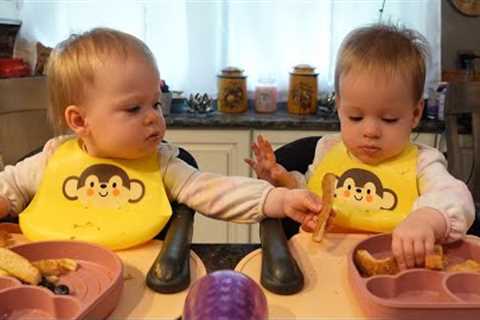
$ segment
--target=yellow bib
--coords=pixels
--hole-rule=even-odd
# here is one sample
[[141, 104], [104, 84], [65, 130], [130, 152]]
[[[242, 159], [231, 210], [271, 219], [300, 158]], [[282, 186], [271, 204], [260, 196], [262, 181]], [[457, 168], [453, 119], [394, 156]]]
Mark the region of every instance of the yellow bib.
[[350, 155], [343, 142], [338, 142], [326, 155], [315, 169], [307, 184], [309, 189], [322, 196], [321, 183], [324, 173], [333, 173], [337, 178], [335, 190], [334, 207], [336, 214], [334, 224], [344, 228], [375, 232], [390, 232], [409, 214], [418, 195], [416, 176], [417, 152], [417, 147], [411, 143], [399, 156], [375, 166], [364, 164]]
[[91, 157], [81, 149], [78, 140], [72, 139], [67, 141], [57, 149], [49, 160], [39, 189], [29, 206], [19, 216], [20, 227], [25, 236], [31, 240], [46, 240], [67, 239], [88, 241], [114, 249], [125, 249], [145, 242], [151, 239], [161, 231], [172, 213], [160, 173], [157, 154], [139, 160], [112, 160]]

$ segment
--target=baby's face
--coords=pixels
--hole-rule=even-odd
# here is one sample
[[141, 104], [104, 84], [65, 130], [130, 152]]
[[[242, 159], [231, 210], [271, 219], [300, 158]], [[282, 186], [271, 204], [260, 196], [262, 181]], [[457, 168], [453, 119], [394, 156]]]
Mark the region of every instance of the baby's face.
[[341, 135], [346, 146], [353, 155], [364, 163], [369, 164], [376, 164], [400, 154], [409, 142], [411, 130], [418, 124], [423, 110], [423, 101], [413, 101], [411, 86], [399, 75], [387, 77], [381, 73], [364, 72], [352, 70], [344, 76], [340, 76], [340, 94], [337, 100], [337, 105], [341, 126]]
[[165, 129], [165, 122], [161, 112], [159, 101], [160, 97], [160, 79], [154, 68], [144, 58], [130, 53], [127, 59], [112, 57], [110, 63], [100, 66], [97, 72], [94, 85], [87, 90], [87, 100], [82, 104], [87, 130], [86, 136], [82, 137], [89, 153], [93, 156], [126, 159], [137, 159], [152, 154], [164, 137]]

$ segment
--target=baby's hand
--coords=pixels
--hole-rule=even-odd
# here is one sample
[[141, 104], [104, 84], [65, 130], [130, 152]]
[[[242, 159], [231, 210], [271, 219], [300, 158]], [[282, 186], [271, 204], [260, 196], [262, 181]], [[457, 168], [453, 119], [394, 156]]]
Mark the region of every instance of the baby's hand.
[[265, 202], [264, 209], [265, 216], [266, 215], [273, 218], [281, 218], [288, 217], [300, 223], [304, 228], [313, 230], [315, 227], [317, 217], [322, 207], [321, 199], [315, 194], [305, 189], [297, 189], [275, 188], [269, 194]]
[[255, 156], [255, 160], [251, 159], [243, 159], [255, 172], [258, 178], [265, 180], [269, 182], [275, 186], [279, 186], [292, 187], [285, 184], [285, 181], [289, 179], [289, 174], [287, 170], [282, 166], [276, 162], [276, 158], [272, 146], [269, 141], [265, 139], [260, 135], [259, 135], [256, 142], [252, 144], [252, 149]]
[[446, 223], [441, 213], [434, 209], [430, 208], [420, 208], [411, 213], [402, 223], [395, 228], [392, 235], [392, 252], [401, 270], [408, 268], [419, 267], [423, 267], [425, 262], [425, 256], [432, 254], [435, 242], [443, 239], [446, 229]]

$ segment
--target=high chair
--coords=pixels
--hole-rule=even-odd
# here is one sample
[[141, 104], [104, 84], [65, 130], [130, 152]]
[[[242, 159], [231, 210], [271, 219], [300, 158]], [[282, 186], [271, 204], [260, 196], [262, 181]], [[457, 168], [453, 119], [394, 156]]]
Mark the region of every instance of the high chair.
[[[304, 282], [303, 274], [295, 260], [288, 250], [287, 239], [297, 233], [299, 228], [299, 224], [290, 218], [278, 219], [266, 218], [260, 224], [260, 237], [262, 248], [261, 283], [268, 290], [278, 294], [287, 295], [297, 293], [303, 288]], [[321, 137], [306, 137], [287, 144], [281, 147], [274, 152], [278, 163], [282, 165], [289, 171], [295, 170], [305, 174], [309, 166], [313, 161], [317, 141]]]
[[[474, 81], [472, 82], [453, 82], [448, 85], [445, 103], [445, 118], [448, 168], [449, 172], [457, 178], [465, 182], [472, 193], [475, 202], [476, 212], [476, 218], [474, 223], [468, 232], [478, 235], [480, 235], [480, 163], [480, 81]], [[472, 159], [471, 166], [465, 166], [465, 158], [462, 152], [462, 141], [469, 133], [471, 127], [472, 149]], [[462, 125], [458, 125], [461, 120]]]

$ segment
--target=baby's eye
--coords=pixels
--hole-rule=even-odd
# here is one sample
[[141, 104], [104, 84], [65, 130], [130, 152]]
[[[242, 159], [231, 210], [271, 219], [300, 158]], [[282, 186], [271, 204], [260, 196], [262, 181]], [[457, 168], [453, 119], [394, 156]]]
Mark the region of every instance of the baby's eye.
[[387, 123], [395, 123], [399, 120], [396, 118], [383, 118], [382, 120]]
[[154, 109], [156, 110], [160, 110], [162, 105], [162, 103], [160, 102], [156, 102], [153, 106]]
[[356, 116], [350, 116], [349, 119], [354, 122], [358, 122], [362, 120], [363, 118], [364, 117]]
[[132, 107], [127, 109], [127, 112], [130, 113], [136, 113], [140, 111], [141, 107], [139, 106], [134, 106]]

